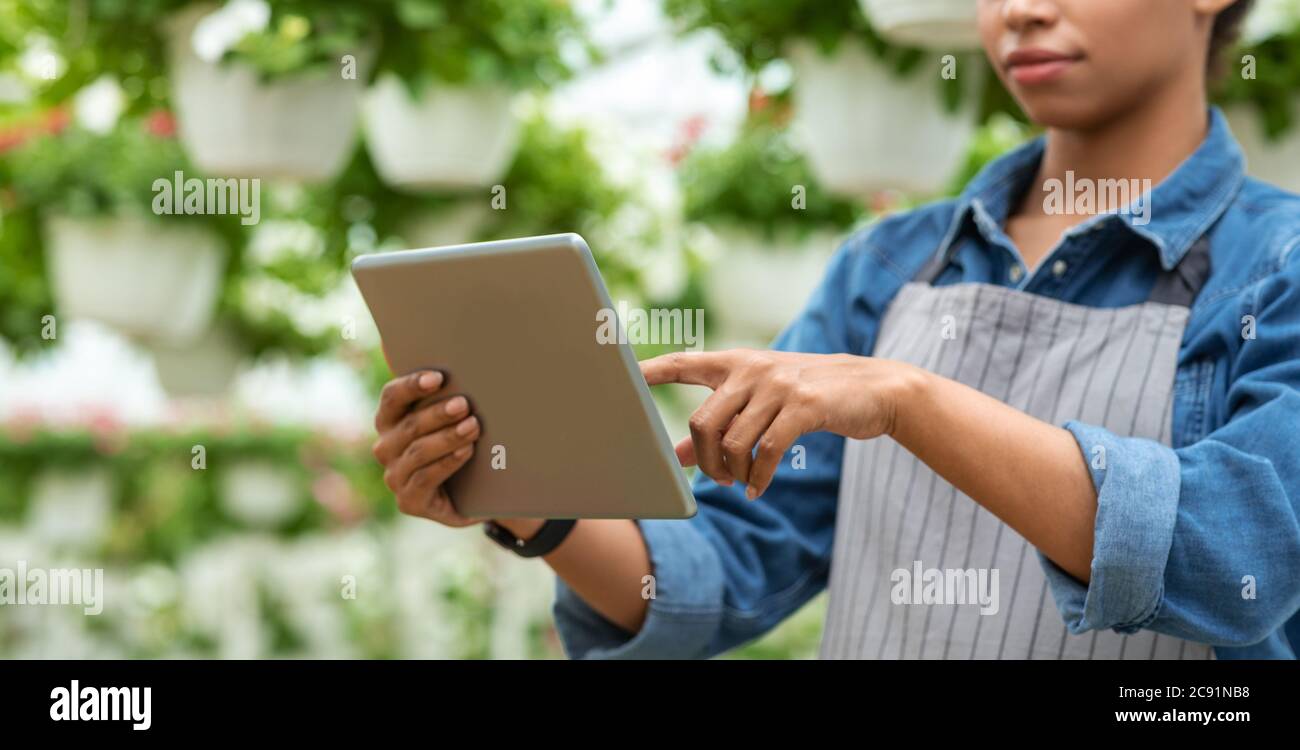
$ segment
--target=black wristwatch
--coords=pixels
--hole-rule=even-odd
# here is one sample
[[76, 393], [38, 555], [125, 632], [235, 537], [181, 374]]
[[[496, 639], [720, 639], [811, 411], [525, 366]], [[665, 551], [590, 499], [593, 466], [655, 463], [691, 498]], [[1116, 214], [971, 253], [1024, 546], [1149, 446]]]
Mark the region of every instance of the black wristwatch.
[[545, 522], [531, 539], [525, 540], [517, 537], [507, 529], [492, 521], [485, 522], [483, 526], [485, 534], [498, 544], [524, 558], [538, 557], [550, 553], [565, 539], [577, 522], [575, 519], [552, 519]]

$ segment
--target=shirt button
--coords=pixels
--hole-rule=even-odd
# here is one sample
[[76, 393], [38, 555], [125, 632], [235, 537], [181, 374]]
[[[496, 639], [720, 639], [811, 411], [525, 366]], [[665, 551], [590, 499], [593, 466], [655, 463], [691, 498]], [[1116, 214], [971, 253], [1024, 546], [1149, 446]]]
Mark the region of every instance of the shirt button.
[[1068, 269], [1068, 264], [1065, 260], [1058, 259], [1052, 264], [1051, 272], [1054, 277], [1059, 279], [1064, 276]]
[[1024, 274], [1023, 269], [1018, 265], [1010, 267], [1009, 276], [1011, 282], [1018, 283], [1022, 278]]

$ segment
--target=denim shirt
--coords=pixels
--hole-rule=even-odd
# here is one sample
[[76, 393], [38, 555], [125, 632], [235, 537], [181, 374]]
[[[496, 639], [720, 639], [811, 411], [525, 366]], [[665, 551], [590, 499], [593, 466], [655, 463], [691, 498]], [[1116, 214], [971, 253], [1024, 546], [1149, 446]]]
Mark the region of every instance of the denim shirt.
[[[852, 236], [841, 246], [804, 311], [777, 339], [773, 348], [792, 352], [871, 354], [883, 314], [896, 293], [940, 249], [955, 245], [952, 262], [934, 283], [991, 283], [1082, 305], [1113, 308], [1145, 302], [1160, 270], [1173, 268], [1198, 238], [1209, 233], [1212, 266], [1210, 278], [1192, 307], [1173, 386], [1173, 448], [1073, 421], [1064, 424], [1081, 446], [1105, 446], [1105, 471], [1092, 469], [1098, 504], [1090, 584], [1082, 584], [1039, 553], [1059, 612], [1071, 634], [1106, 628], [1128, 633], [1143, 628], [1213, 645], [1218, 658], [1295, 658], [1300, 648], [1300, 342], [1300, 233], [1300, 197], [1244, 176], [1243, 157], [1221, 114], [1213, 109], [1203, 145], [1150, 193], [1148, 210], [1095, 215], [1068, 231], [1032, 274], [1001, 227], [1032, 181], [1045, 146], [1041, 137], [988, 165], [959, 197], [881, 220]], [[740, 483], [724, 488], [700, 473], [693, 484], [700, 511], [693, 519], [638, 521], [650, 553], [656, 586], [644, 626], [633, 636], [603, 619], [560, 580], [553, 612], [567, 654], [579, 658], [696, 658], [712, 656], [761, 636], [827, 586], [844, 440], [827, 432], [801, 436], [804, 462], [797, 470], [787, 454], [763, 498], [749, 502]]]

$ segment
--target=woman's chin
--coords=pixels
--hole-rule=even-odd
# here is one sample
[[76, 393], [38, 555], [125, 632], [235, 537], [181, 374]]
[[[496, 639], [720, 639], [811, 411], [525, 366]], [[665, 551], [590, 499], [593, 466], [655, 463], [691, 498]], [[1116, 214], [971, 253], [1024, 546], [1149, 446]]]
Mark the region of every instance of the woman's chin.
[[1045, 128], [1068, 130], [1091, 130], [1105, 123], [1113, 117], [1114, 108], [1102, 102], [1091, 101], [1083, 97], [1069, 95], [1063, 92], [1058, 94], [1054, 93], [1040, 92], [1030, 96], [1017, 96], [1017, 100], [1030, 121]]

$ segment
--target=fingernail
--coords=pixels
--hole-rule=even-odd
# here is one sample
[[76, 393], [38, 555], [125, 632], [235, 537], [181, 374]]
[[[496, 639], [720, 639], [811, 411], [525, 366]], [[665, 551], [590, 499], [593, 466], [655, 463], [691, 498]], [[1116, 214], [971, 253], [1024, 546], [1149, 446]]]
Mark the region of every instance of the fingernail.
[[437, 387], [441, 382], [443, 377], [440, 372], [435, 371], [423, 373], [418, 380], [419, 387], [424, 390], [431, 390]]
[[449, 400], [446, 405], [446, 412], [450, 415], [462, 414], [468, 410], [468, 404], [466, 399], [462, 396], [456, 396]]
[[746, 495], [749, 500], [753, 500], [757, 498], [759, 494], [759, 492], [757, 488], [753, 486], [749, 486], [746, 492]]
[[477, 418], [473, 416], [470, 416], [459, 423], [456, 428], [456, 432], [461, 435], [468, 435], [474, 430], [477, 425]]
[[734, 485], [734, 481], [730, 479], [725, 479], [727, 480], [722, 480], [718, 482], [721, 486], [730, 487]]
[[472, 446], [467, 445], [460, 448], [455, 451], [453, 455], [458, 459], [467, 457], [472, 451]]

